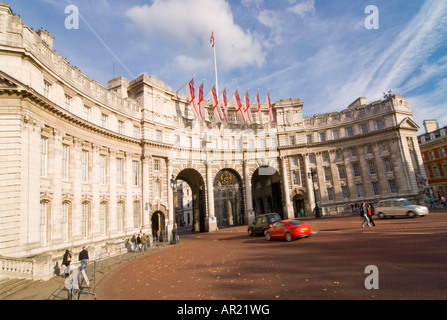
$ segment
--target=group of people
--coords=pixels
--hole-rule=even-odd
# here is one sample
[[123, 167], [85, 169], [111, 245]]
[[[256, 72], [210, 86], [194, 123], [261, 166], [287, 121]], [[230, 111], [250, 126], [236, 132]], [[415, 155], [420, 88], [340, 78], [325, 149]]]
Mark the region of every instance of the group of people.
[[146, 251], [147, 249], [147, 241], [149, 240], [145, 233], [142, 234], [144, 235], [134, 233], [130, 241], [131, 241], [133, 249], [134, 252], [143, 251], [143, 250]]
[[[81, 271], [84, 270], [86, 271], [89, 258], [88, 250], [87, 249], [85, 245], [82, 250], [79, 254], [78, 259], [81, 263], [79, 270]], [[66, 267], [64, 272], [66, 277], [67, 276], [68, 276], [69, 271], [69, 267], [71, 264], [72, 260], [72, 256], [71, 251], [67, 249], [63, 257], [62, 265], [65, 265]]]
[[[429, 208], [436, 208], [436, 204], [434, 199], [432, 195], [429, 199]], [[446, 206], [447, 208], [446, 199], [444, 195], [443, 194], [440, 198], [441, 202], [445, 208]]]
[[368, 226], [369, 227], [375, 226], [375, 224], [373, 218], [374, 212], [374, 208], [372, 204], [371, 203], [367, 205], [365, 204], [367, 203], [362, 203], [360, 207], [360, 216], [364, 218], [363, 219], [361, 226], [364, 228], [366, 223]]

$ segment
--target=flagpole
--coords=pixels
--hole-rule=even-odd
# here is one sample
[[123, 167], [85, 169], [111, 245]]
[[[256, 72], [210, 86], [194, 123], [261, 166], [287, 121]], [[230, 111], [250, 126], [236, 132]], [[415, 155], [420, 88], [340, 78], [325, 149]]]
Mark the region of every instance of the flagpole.
[[219, 95], [218, 78], [217, 62], [216, 51], [216, 46], [214, 36], [214, 30], [212, 33], [212, 44], [214, 51], [214, 61], [215, 69], [216, 87], [216, 91], [217, 95]]

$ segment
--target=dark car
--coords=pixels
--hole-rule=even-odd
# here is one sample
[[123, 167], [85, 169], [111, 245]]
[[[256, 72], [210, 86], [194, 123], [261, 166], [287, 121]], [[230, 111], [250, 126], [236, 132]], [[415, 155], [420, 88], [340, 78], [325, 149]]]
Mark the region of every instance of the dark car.
[[253, 223], [248, 226], [248, 231], [249, 235], [253, 235], [257, 234], [264, 235], [266, 230], [267, 230], [272, 227], [273, 224], [277, 222], [282, 220], [281, 216], [277, 213], [270, 213], [266, 214], [263, 214], [256, 217]]

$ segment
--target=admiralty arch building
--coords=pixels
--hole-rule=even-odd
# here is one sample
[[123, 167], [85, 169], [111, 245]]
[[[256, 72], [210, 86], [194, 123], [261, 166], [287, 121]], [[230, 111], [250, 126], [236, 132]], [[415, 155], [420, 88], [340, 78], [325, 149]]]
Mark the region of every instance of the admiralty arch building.
[[42, 279], [50, 278], [57, 263], [67, 248], [72, 250], [75, 258], [84, 244], [88, 247], [91, 258], [121, 245], [136, 231], [169, 241], [173, 230], [183, 217], [177, 215], [178, 194], [174, 182], [183, 181], [192, 192], [191, 229], [196, 232], [212, 232], [225, 227], [249, 224], [257, 214], [277, 212], [284, 218], [298, 217], [301, 208], [311, 217], [317, 203], [320, 215], [325, 216], [352, 212], [354, 202], [375, 202], [383, 198], [404, 197], [416, 202], [423, 201], [426, 190], [426, 177], [416, 134], [419, 128], [412, 119], [412, 114], [405, 97], [389, 93], [382, 100], [368, 103], [366, 98], [359, 98], [342, 111], [303, 117], [303, 101], [297, 98], [281, 100], [273, 103], [274, 122], [270, 124], [267, 104], [262, 106], [263, 125], [259, 124], [258, 114], [254, 114], [255, 123], [249, 126], [239, 124], [234, 107], [228, 110], [228, 123], [213, 122], [211, 102], [204, 121], [195, 120], [187, 95], [176, 92], [160, 80], [145, 74], [131, 80], [120, 77], [113, 79], [105, 86], [93, 80], [53, 50], [54, 37], [45, 30], [34, 31], [12, 12], [8, 4], [0, 3], [0, 275], [21, 273], [28, 277]]

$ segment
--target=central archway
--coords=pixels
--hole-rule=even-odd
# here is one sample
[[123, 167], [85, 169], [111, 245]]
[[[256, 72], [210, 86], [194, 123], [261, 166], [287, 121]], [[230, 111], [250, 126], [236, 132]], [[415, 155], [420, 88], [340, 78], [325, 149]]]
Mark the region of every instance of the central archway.
[[252, 191], [253, 207], [256, 215], [267, 213], [276, 212], [282, 217], [284, 217], [283, 210], [283, 205], [281, 187], [281, 178], [278, 172], [274, 168], [268, 167], [266, 168], [258, 168], [254, 173], [252, 177]]
[[192, 196], [193, 225], [192, 231], [197, 232], [206, 232], [206, 208], [205, 185], [204, 180], [201, 174], [197, 170], [193, 169], [184, 169], [177, 175], [176, 179], [185, 181], [191, 188]]
[[214, 184], [213, 188], [214, 192], [214, 209], [218, 228], [223, 228], [232, 226], [243, 225], [245, 221], [244, 220], [243, 186], [241, 179], [236, 171], [229, 169], [224, 169], [217, 174], [214, 180]]

